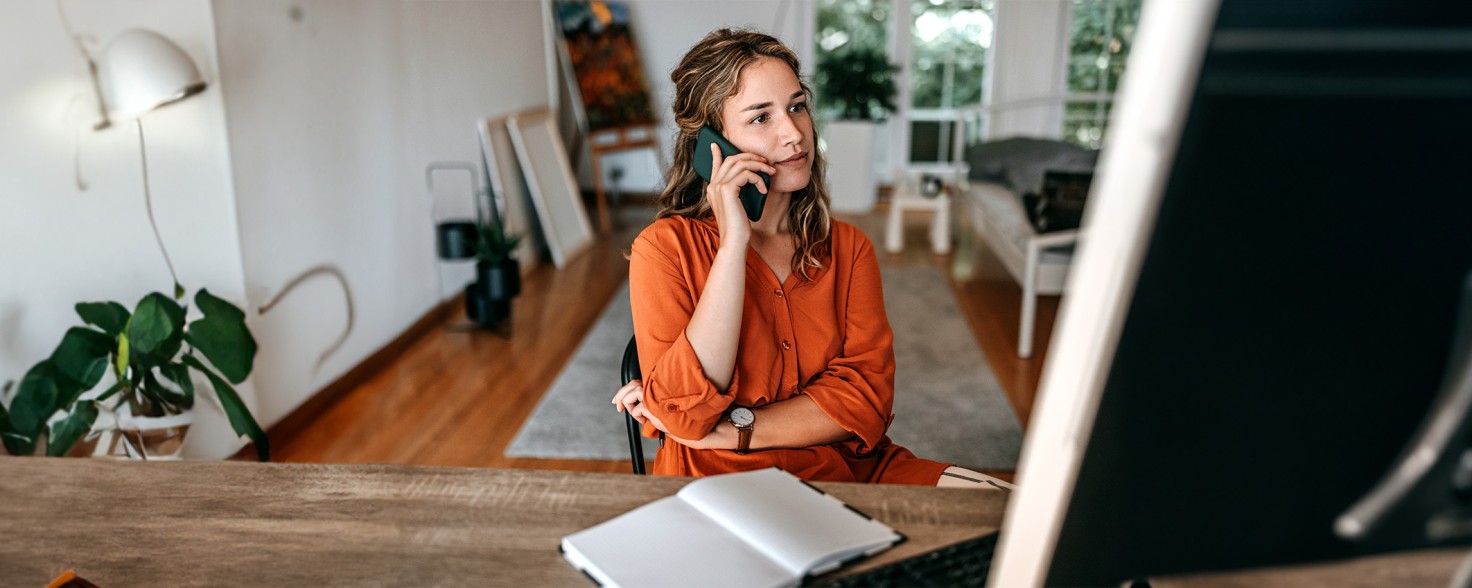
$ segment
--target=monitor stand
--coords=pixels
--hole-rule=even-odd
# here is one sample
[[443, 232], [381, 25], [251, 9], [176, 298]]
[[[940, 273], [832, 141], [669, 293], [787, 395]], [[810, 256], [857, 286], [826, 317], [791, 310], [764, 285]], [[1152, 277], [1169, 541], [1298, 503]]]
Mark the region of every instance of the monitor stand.
[[[1402, 539], [1425, 541], [1435, 544], [1472, 544], [1472, 417], [1472, 344], [1472, 271], [1463, 281], [1452, 347], [1441, 389], [1421, 425], [1406, 448], [1380, 482], [1335, 521], [1334, 532], [1342, 539], [1363, 544], [1388, 542], [1405, 543]], [[1472, 586], [1472, 555], [1460, 567], [1451, 586]], [[1404, 537], [1409, 533], [1420, 533], [1421, 537]]]

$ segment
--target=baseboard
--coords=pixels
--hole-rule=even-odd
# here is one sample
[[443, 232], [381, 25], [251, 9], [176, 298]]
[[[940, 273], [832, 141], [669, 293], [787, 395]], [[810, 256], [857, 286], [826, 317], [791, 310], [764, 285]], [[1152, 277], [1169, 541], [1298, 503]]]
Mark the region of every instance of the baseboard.
[[[267, 436], [273, 447], [283, 447], [296, 439], [310, 424], [318, 419], [347, 395], [383, 370], [401, 355], [411, 345], [431, 330], [444, 322], [446, 316], [463, 306], [463, 292], [431, 309], [396, 338], [343, 375], [317, 392], [294, 410], [267, 430]], [[253, 443], [247, 443], [231, 460], [256, 460], [256, 455]]]

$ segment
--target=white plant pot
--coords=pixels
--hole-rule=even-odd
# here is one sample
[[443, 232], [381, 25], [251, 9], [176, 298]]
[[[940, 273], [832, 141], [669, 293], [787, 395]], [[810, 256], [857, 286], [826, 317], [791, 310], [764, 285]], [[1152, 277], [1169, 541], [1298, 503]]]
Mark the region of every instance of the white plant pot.
[[879, 123], [873, 121], [839, 120], [827, 122], [824, 129], [825, 155], [827, 164], [826, 175], [833, 211], [848, 213], [867, 213], [875, 208], [877, 186], [875, 174], [876, 160], [875, 146]]
[[132, 415], [130, 406], [125, 402], [117, 412], [115, 433], [108, 451], [109, 455], [124, 455], [130, 459], [153, 460], [179, 460], [189, 428], [195, 422], [195, 412], [191, 409], [179, 414], [162, 417], [140, 417]]

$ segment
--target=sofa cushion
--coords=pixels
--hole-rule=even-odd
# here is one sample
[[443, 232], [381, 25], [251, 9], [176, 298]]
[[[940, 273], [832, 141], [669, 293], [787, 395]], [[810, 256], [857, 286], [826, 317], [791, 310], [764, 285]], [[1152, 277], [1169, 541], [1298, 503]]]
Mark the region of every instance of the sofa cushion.
[[987, 181], [1005, 184], [1017, 195], [1040, 192], [1045, 173], [1049, 171], [1068, 172], [1092, 172], [1097, 161], [1098, 151], [1058, 140], [1022, 137], [1015, 137], [975, 144], [967, 147], [966, 158], [970, 168], [968, 178], [974, 181]]
[[[966, 194], [970, 202], [974, 226], [979, 226], [984, 222], [998, 232], [996, 236], [1011, 245], [1013, 253], [997, 251], [998, 254], [1026, 254], [1028, 240], [1038, 235], [1017, 196], [1003, 184], [998, 182], [979, 181], [971, 184]], [[1068, 263], [1075, 247], [1070, 244], [1046, 248], [1041, 253], [1041, 262], [1046, 263]]]

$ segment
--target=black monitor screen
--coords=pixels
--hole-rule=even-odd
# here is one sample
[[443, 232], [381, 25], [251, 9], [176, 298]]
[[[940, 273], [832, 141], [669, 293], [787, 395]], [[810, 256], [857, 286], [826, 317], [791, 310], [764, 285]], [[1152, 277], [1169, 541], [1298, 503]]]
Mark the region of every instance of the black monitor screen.
[[1049, 585], [1096, 585], [1161, 574], [1319, 560], [1424, 545], [1424, 517], [1404, 516], [1367, 542], [1351, 543], [1334, 536], [1333, 521], [1380, 480], [1424, 417], [1446, 371], [1463, 282], [1472, 270], [1472, 34], [1472, 7], [1462, 2], [1347, 0], [1300, 2], [1223, 0], [1125, 321], [1049, 572]]

